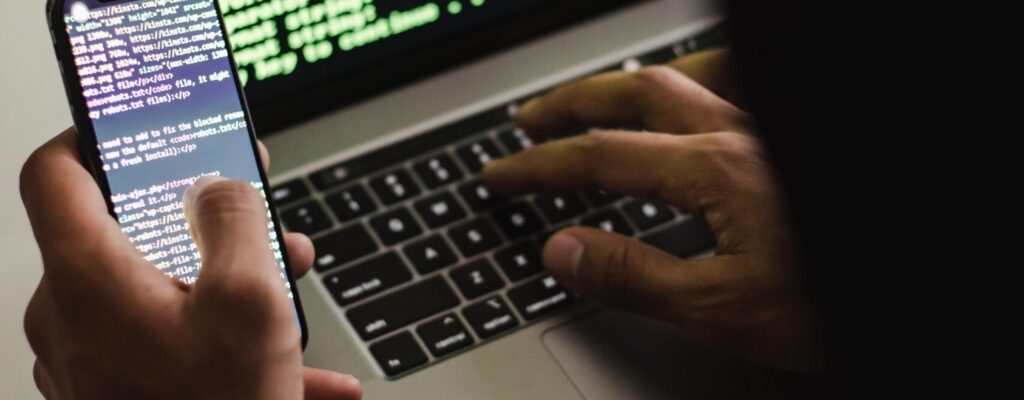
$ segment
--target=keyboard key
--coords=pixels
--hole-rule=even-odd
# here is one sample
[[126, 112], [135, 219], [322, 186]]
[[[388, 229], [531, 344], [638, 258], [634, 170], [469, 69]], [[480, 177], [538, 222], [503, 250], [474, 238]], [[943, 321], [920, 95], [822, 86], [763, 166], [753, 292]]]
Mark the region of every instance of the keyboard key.
[[471, 345], [474, 341], [462, 323], [455, 314], [450, 314], [422, 324], [415, 330], [434, 357], [441, 357]]
[[622, 198], [622, 196], [599, 190], [587, 190], [582, 192], [584, 196], [593, 208], [598, 208], [612, 203]]
[[521, 128], [513, 128], [505, 131], [499, 134], [498, 137], [499, 141], [503, 144], [510, 154], [519, 152], [534, 145], [532, 141]]
[[479, 173], [488, 162], [500, 158], [504, 155], [494, 142], [490, 139], [485, 137], [472, 143], [463, 146], [456, 150], [456, 154], [471, 173]]
[[455, 227], [448, 232], [449, 237], [463, 255], [464, 257], [469, 258], [496, 247], [501, 244], [501, 240], [497, 233], [490, 223], [484, 218], [478, 218], [474, 220]]
[[525, 203], [520, 202], [501, 207], [494, 211], [491, 216], [509, 239], [517, 239], [538, 231], [544, 228], [544, 224], [536, 213], [530, 206]]
[[454, 264], [457, 260], [453, 251], [441, 236], [433, 236], [409, 245], [404, 248], [404, 254], [412, 263], [414, 267], [422, 276]]
[[536, 274], [543, 270], [539, 249], [530, 242], [522, 242], [498, 251], [494, 255], [495, 260], [511, 281], [516, 282]]
[[627, 236], [631, 236], [634, 232], [632, 228], [628, 224], [620, 212], [614, 209], [605, 209], [595, 214], [585, 218], [581, 221], [582, 225], [592, 227]]
[[351, 187], [336, 193], [327, 196], [325, 200], [338, 220], [343, 223], [353, 220], [357, 218], [376, 211], [377, 207], [370, 197], [365, 188], [360, 185]]
[[315, 200], [311, 200], [293, 208], [288, 209], [279, 213], [282, 221], [287, 229], [292, 232], [299, 232], [307, 235], [311, 235], [327, 229], [331, 227], [332, 223], [324, 210]]
[[342, 163], [313, 173], [309, 177], [311, 181], [317, 189], [322, 191], [330, 188], [350, 181], [355, 178], [351, 167], [346, 163]]
[[453, 159], [448, 155], [443, 153], [417, 163], [413, 167], [414, 170], [428, 189], [435, 189], [442, 186], [459, 180], [464, 176], [456, 165]]
[[409, 174], [405, 170], [399, 169], [388, 174], [375, 178], [370, 181], [370, 186], [384, 205], [391, 205], [403, 200], [409, 199], [419, 194], [420, 190]]
[[522, 316], [528, 320], [534, 319], [550, 311], [562, 306], [569, 304], [572, 300], [572, 296], [560, 286], [557, 283], [554, 278], [548, 276], [512, 289], [508, 293], [509, 298], [519, 311]]
[[502, 124], [510, 120], [507, 106], [501, 105], [424, 133], [406, 139], [364, 155], [331, 166], [313, 173], [308, 178], [318, 190], [324, 190], [351, 182], [369, 174], [375, 174], [401, 161], [421, 156], [449, 144]]
[[565, 194], [540, 194], [535, 197], [533, 201], [542, 214], [550, 224], [556, 224], [578, 216], [586, 212], [587, 208], [577, 195], [569, 193]]
[[384, 245], [390, 246], [420, 235], [423, 231], [412, 215], [407, 209], [403, 207], [375, 217], [369, 220], [371, 225]]
[[370, 350], [386, 375], [393, 376], [408, 370], [417, 366], [425, 364], [428, 360], [426, 355], [421, 349], [411, 334], [406, 331], [393, 337], [381, 341], [370, 346]]
[[487, 259], [481, 259], [457, 268], [451, 271], [449, 275], [459, 289], [466, 298], [471, 300], [498, 289], [504, 286], [504, 284]]
[[459, 186], [458, 191], [461, 196], [468, 206], [474, 211], [482, 211], [507, 201], [503, 197], [494, 193], [479, 180], [473, 181]]
[[480, 338], [487, 338], [512, 328], [518, 325], [518, 321], [504, 301], [500, 296], [495, 296], [479, 303], [467, 307], [461, 312]]
[[627, 216], [639, 230], [647, 230], [664, 223], [675, 217], [675, 213], [665, 204], [659, 201], [649, 200], [635, 200], [626, 204], [623, 208]]
[[324, 278], [324, 283], [339, 305], [344, 306], [371, 296], [411, 280], [412, 276], [402, 259], [395, 253], [391, 252], [374, 258], [356, 265]]
[[640, 69], [643, 65], [639, 59], [635, 58], [629, 58], [620, 63], [621, 70], [627, 72], [634, 72]]
[[416, 202], [414, 207], [419, 215], [428, 226], [433, 229], [439, 228], [447, 225], [465, 217], [466, 213], [462, 206], [458, 203], [452, 193], [446, 191], [430, 197]]
[[347, 318], [363, 340], [369, 340], [399, 329], [414, 322], [458, 305], [459, 300], [446, 282], [443, 277], [438, 276], [418, 283], [351, 309], [346, 314]]
[[310, 191], [307, 185], [300, 179], [296, 179], [276, 186], [271, 189], [271, 196], [277, 206], [283, 206], [309, 197]]
[[636, 58], [641, 64], [646, 66], [651, 65], [664, 64], [676, 58], [677, 56], [672, 46], [669, 46], [651, 51]]
[[541, 248], [545, 246], [547, 241], [555, 234], [562, 229], [566, 228], [564, 227], [554, 229], [550, 230], [544, 232], [539, 235], [535, 236], [534, 240], [537, 245]]
[[314, 265], [318, 271], [324, 271], [333, 267], [343, 265], [375, 252], [379, 247], [370, 236], [366, 228], [360, 223], [329, 234], [313, 241], [316, 255]]
[[688, 54], [689, 52], [687, 49], [687, 45], [684, 43], [677, 43], [672, 45], [672, 50], [674, 54], [678, 57]]
[[690, 218], [658, 232], [642, 237], [641, 240], [678, 257], [687, 257], [701, 251], [710, 249], [715, 246], [715, 239], [713, 233], [705, 220], [698, 218]]

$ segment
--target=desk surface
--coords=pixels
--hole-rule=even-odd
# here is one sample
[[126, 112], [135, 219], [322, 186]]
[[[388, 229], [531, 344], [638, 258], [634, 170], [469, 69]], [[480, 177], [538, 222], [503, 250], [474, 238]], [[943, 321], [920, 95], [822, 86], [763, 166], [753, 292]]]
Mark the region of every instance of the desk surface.
[[25, 307], [37, 284], [42, 272], [39, 254], [20, 200], [18, 185], [18, 178], [21, 166], [33, 149], [70, 125], [71, 120], [46, 26], [43, 1], [5, 1], [4, 12], [0, 13], [0, 47], [4, 53], [0, 67], [0, 130], [4, 139], [0, 149], [0, 225], [0, 252], [5, 260], [3, 265], [4, 277], [0, 281], [0, 385], [5, 399], [40, 399], [31, 374], [34, 357], [24, 336], [22, 321]]

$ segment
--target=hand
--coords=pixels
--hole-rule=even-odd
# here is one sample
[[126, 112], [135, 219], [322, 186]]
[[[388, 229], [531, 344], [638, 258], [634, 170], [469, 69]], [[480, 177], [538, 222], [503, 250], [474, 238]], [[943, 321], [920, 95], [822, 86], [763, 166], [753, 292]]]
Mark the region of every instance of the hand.
[[[278, 268], [267, 244], [267, 214], [262, 197], [245, 182], [201, 178], [186, 194], [187, 217], [203, 258], [202, 276], [193, 287], [163, 275], [141, 256], [108, 212], [102, 193], [79, 161], [75, 130], [68, 130], [37, 150], [26, 163], [21, 174], [21, 194], [43, 257], [44, 275], [26, 311], [25, 328], [30, 345], [38, 357], [33, 371], [37, 386], [47, 399], [175, 398], [256, 399], [359, 399], [362, 387], [352, 376], [302, 367], [300, 332], [296, 329], [291, 301], [286, 297]], [[307, 273], [315, 255], [310, 240], [303, 235], [287, 234], [285, 240], [295, 275]]]
[[[592, 188], [643, 198], [659, 198], [685, 211], [706, 219], [718, 242], [714, 258], [683, 260], [631, 238], [584, 227], [570, 227], [555, 234], [544, 247], [543, 260], [550, 273], [569, 289], [596, 300], [675, 322], [692, 336], [726, 348], [749, 359], [776, 366], [805, 370], [817, 368], [822, 358], [814, 314], [801, 276], [792, 233], [771, 171], [752, 132], [750, 116], [678, 71], [665, 66], [644, 68], [634, 73], [612, 72], [580, 80], [526, 103], [517, 114], [517, 122], [536, 139], [593, 126], [622, 126], [641, 123], [646, 130], [670, 133], [647, 133], [605, 130], [560, 140], [551, 141], [489, 164], [482, 175], [486, 184], [509, 196], [532, 191], [567, 191]], [[686, 61], [671, 64], [686, 67]]]

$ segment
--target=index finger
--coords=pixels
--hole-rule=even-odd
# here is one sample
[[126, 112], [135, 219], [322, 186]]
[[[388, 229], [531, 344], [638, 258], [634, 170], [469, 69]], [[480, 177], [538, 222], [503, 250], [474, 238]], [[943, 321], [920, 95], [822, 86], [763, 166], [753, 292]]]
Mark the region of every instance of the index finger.
[[664, 64], [680, 72], [717, 95], [731, 102], [736, 102], [736, 95], [735, 80], [731, 74], [733, 72], [729, 50], [725, 49], [710, 49], [676, 58]]
[[262, 140], [258, 140], [257, 143], [260, 156], [261, 165], [265, 171], [269, 171], [271, 163], [270, 159], [269, 152]]
[[[760, 209], [770, 202], [765, 187], [771, 181], [761, 174], [747, 171], [759, 162], [747, 158], [755, 145], [749, 136], [732, 133], [718, 133], [681, 136], [664, 134], [615, 131], [603, 131], [545, 143], [487, 164], [481, 176], [486, 185], [500, 193], [511, 196], [532, 192], [564, 192], [585, 189], [598, 189], [639, 198], [657, 198], [677, 207], [682, 211], [703, 216], [716, 234], [724, 231], [729, 214], [722, 210]], [[734, 223], [731, 237], [717, 237], [720, 250], [739, 250], [744, 243], [740, 238], [757, 237], [747, 231], [755, 227], [745, 223]], [[762, 211], [754, 211], [743, 215], [758, 215]]]
[[[138, 268], [134, 261], [144, 261], [124, 234], [116, 221], [110, 216], [104, 196], [92, 176], [83, 166], [80, 160], [75, 129], [71, 128], [49, 141], [34, 152], [24, 164], [20, 178], [20, 188], [22, 199], [46, 268], [59, 267], [60, 271], [46, 271], [59, 274], [73, 269], [77, 270], [75, 275], [78, 284], [86, 285], [92, 279], [108, 282], [118, 279], [129, 278], [142, 274], [161, 276], [152, 268]], [[122, 268], [116, 272], [110, 270], [128, 264], [135, 268]], [[71, 268], [88, 263], [88, 268]]]
[[545, 143], [487, 164], [481, 176], [488, 186], [505, 195], [517, 195], [530, 192], [560, 192], [587, 189], [598, 189], [641, 198], [660, 198], [688, 211], [701, 211], [705, 206], [696, 194], [705, 174], [700, 164], [691, 162], [688, 156], [693, 148], [703, 139], [702, 135], [683, 137], [663, 134], [616, 131], [599, 131], [583, 135]]
[[[517, 123], [538, 139], [592, 127], [614, 128], [634, 124], [641, 124], [648, 130], [680, 134], [699, 133], [718, 131], [747, 131], [748, 118], [744, 112], [680, 71], [666, 66], [651, 66], [632, 72], [615, 71], [592, 76], [563, 86], [545, 95], [531, 100], [521, 107], [516, 115]], [[678, 68], [692, 64], [678, 61]]]

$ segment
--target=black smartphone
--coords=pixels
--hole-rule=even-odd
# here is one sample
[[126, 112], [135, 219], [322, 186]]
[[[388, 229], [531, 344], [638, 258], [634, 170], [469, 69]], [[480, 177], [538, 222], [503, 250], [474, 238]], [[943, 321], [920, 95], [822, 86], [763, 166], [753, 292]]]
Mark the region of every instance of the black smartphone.
[[280, 225], [270, 193], [242, 87], [224, 28], [220, 6], [216, 0], [48, 0], [46, 15], [78, 135], [83, 161], [96, 179], [107, 200], [109, 211], [145, 258], [164, 273], [191, 285], [199, 277], [200, 255], [190, 235], [183, 214], [183, 192], [202, 176], [215, 175], [249, 182], [267, 198], [270, 221], [268, 242], [281, 269], [282, 293], [294, 301], [296, 323], [301, 331], [303, 349], [309, 339], [299, 296], [291, 271]]

